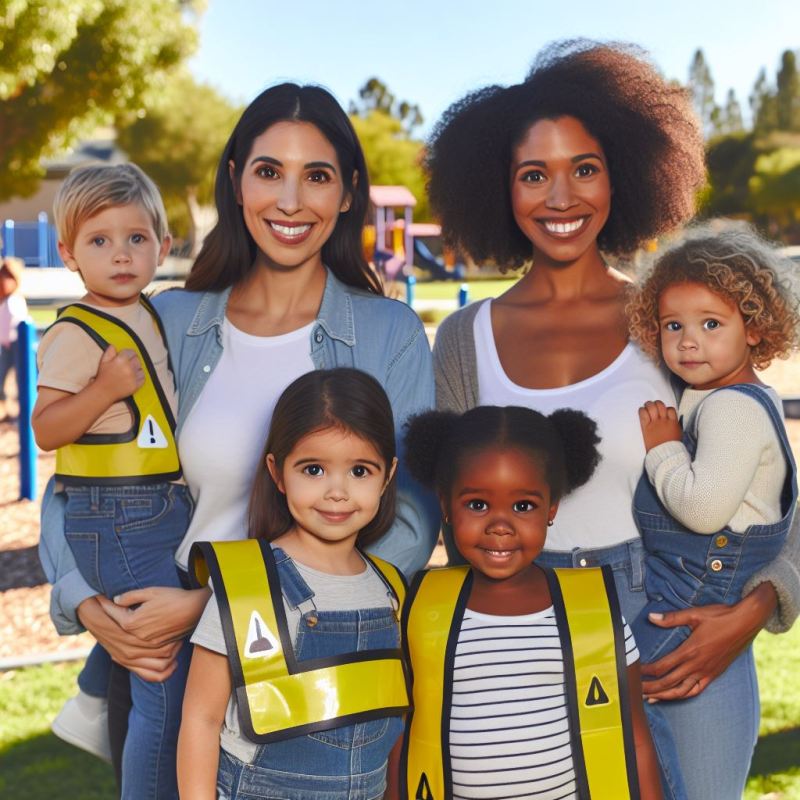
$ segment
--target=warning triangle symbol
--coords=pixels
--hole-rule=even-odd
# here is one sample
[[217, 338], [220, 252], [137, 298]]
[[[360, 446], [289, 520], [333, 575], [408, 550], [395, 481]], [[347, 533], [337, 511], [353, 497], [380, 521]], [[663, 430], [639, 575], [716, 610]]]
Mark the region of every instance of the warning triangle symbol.
[[271, 655], [275, 651], [279, 650], [280, 646], [277, 639], [269, 629], [262, 618], [257, 611], [253, 610], [251, 616], [248, 628], [248, 635], [244, 650], [244, 655], [249, 658], [260, 658]]
[[166, 437], [152, 416], [148, 414], [143, 423], [138, 436], [137, 444], [140, 448], [163, 449], [168, 447], [168, 443]]
[[600, 682], [597, 676], [593, 676], [585, 701], [586, 707], [605, 705], [610, 702], [607, 694]]
[[423, 771], [416, 791], [415, 800], [435, 800], [429, 784], [426, 774]]

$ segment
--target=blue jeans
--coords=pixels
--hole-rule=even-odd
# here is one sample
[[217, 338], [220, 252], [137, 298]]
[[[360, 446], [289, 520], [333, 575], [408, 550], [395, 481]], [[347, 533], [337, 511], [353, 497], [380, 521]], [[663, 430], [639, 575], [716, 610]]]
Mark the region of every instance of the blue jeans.
[[[193, 504], [185, 486], [163, 483], [134, 486], [67, 487], [65, 534], [82, 576], [96, 591], [110, 598], [129, 590], [154, 586], [182, 587], [173, 555], [187, 530]], [[153, 684], [131, 673], [132, 706], [123, 756], [122, 800], [171, 800], [177, 798], [176, 749], [183, 697], [191, 649], [185, 643], [178, 654], [178, 667], [166, 681]], [[96, 663], [102, 663], [92, 661], [88, 680], [94, 688], [99, 685]]]
[[100, 644], [95, 644], [89, 654], [77, 680], [80, 690], [86, 694], [98, 698], [107, 698], [109, 685], [109, 679], [111, 667], [111, 659], [108, 653]]
[[[389, 753], [402, 732], [403, 722], [399, 715], [350, 725], [259, 746], [252, 764], [246, 764], [221, 749], [217, 786], [220, 800], [270, 799], [294, 800], [377, 800], [383, 797], [386, 787], [386, 766]], [[397, 620], [390, 607], [347, 611], [314, 612], [316, 621], [308, 622], [309, 612], [314, 610], [313, 593], [300, 575], [293, 563], [280, 548], [274, 548], [282, 592], [290, 604], [305, 612], [299, 623], [295, 652], [297, 659], [304, 660], [374, 649], [396, 649], [399, 645], [399, 630]]]

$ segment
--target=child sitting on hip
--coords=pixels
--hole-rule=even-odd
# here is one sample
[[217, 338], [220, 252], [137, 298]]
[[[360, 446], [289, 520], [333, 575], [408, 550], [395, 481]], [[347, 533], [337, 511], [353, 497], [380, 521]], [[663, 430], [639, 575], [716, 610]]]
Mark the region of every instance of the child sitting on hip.
[[[54, 200], [59, 252], [67, 268], [80, 274], [87, 292], [80, 301], [61, 309], [57, 321], [45, 332], [38, 350], [38, 395], [32, 418], [37, 443], [43, 450], [56, 450], [56, 489], [66, 493], [65, 534], [82, 577], [97, 591], [101, 605], [126, 592], [153, 586], [182, 586], [173, 556], [188, 527], [192, 504], [182, 477], [175, 439], [176, 393], [160, 319], [142, 293], [171, 246], [162, 199], [154, 183], [134, 164], [82, 167], [69, 174]], [[131, 673], [132, 708], [122, 760], [122, 797], [139, 799], [177, 797], [175, 757], [183, 691], [190, 649], [183, 646], [172, 675], [162, 682], [151, 682]], [[79, 679], [80, 694], [66, 705], [53, 724], [57, 735], [108, 758], [107, 733], [91, 729], [104, 720], [110, 660], [104, 650], [96, 645]]]
[[193, 635], [194, 650], [185, 697], [178, 755], [180, 795], [193, 798], [324, 797], [330, 800], [367, 800], [384, 797], [387, 760], [403, 728], [402, 715], [409, 707], [397, 618], [405, 593], [402, 575], [395, 567], [361, 550], [389, 530], [394, 516], [396, 455], [392, 411], [385, 392], [373, 377], [356, 369], [341, 368], [309, 372], [289, 385], [277, 402], [250, 500], [248, 541], [195, 544], [191, 557], [198, 580], [211, 578], [214, 592]]
[[404, 611], [403, 632], [413, 678], [413, 710], [405, 733], [396, 796], [437, 800], [483, 796], [535, 797], [539, 800], [582, 797], [660, 798], [658, 768], [643, 711], [637, 649], [630, 631], [620, 614], [613, 578], [606, 568], [551, 570], [532, 563], [541, 552], [562, 496], [588, 481], [598, 462], [596, 424], [580, 411], [561, 409], [548, 417], [527, 408], [483, 406], [462, 414], [430, 412], [411, 421], [406, 438], [408, 465], [415, 478], [438, 491], [445, 523], [452, 527], [455, 545], [468, 565], [427, 571], [416, 578]]
[[[632, 335], [646, 352], [662, 361], [685, 386], [677, 410], [660, 402], [648, 402], [638, 411], [646, 449], [645, 470], [634, 497], [634, 510], [648, 555], [645, 583], [649, 602], [633, 627], [644, 662], [654, 661], [673, 651], [689, 633], [688, 627], [658, 628], [664, 613], [715, 603], [733, 604], [758, 584], [757, 571], [777, 558], [788, 533], [797, 500], [796, 468], [783, 422], [781, 401], [775, 390], [761, 383], [757, 373], [777, 357], [785, 357], [798, 346], [797, 301], [786, 283], [792, 265], [746, 227], [722, 227], [717, 223], [697, 227], [657, 257], [650, 271], [636, 287], [628, 308]], [[704, 689], [708, 682], [696, 681], [683, 696], [691, 697]]]

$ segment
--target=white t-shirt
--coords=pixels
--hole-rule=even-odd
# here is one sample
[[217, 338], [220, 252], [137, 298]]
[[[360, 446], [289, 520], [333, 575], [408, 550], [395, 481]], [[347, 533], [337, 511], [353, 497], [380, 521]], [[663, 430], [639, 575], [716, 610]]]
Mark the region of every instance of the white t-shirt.
[[548, 529], [546, 550], [569, 551], [577, 547], [606, 547], [636, 538], [639, 534], [632, 513], [632, 498], [638, 481], [642, 475], [645, 452], [637, 410], [647, 400], [660, 400], [675, 406], [675, 397], [665, 373], [630, 342], [610, 365], [594, 376], [569, 386], [551, 389], [529, 389], [513, 383], [504, 372], [496, 348], [491, 326], [491, 301], [482, 304], [475, 317], [474, 328], [480, 404], [504, 406], [512, 405], [528, 407], [547, 415], [560, 408], [573, 408], [584, 412], [598, 424], [601, 461], [589, 482], [561, 500], [553, 526]]
[[253, 482], [267, 437], [274, 407], [285, 388], [298, 377], [315, 369], [310, 354], [310, 337], [314, 322], [297, 330], [274, 337], [253, 336], [237, 329], [225, 318], [222, 329], [223, 354], [183, 425], [178, 441], [179, 453], [185, 478], [196, 506], [189, 528], [176, 554], [177, 563], [185, 570], [191, 545], [198, 540], [220, 541], [246, 538], [247, 532], [247, 509]]
[[[576, 797], [575, 775], [570, 742], [563, 659], [553, 606], [540, 612], [516, 616], [489, 615], [466, 609], [460, 630], [455, 654], [450, 725], [450, 749], [454, 800], [470, 798], [535, 798], [539, 800], [566, 800]], [[626, 661], [628, 666], [638, 660], [639, 654], [629, 626], [624, 623]]]

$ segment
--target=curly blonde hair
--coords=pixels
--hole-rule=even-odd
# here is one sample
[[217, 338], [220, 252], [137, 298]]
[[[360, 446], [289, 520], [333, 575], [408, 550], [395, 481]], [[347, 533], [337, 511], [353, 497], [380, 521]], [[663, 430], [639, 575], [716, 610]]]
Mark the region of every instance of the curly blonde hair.
[[658, 305], [660, 295], [668, 286], [688, 282], [701, 284], [738, 308], [747, 327], [757, 332], [762, 339], [750, 349], [753, 368], [765, 369], [774, 358], [785, 358], [800, 345], [800, 317], [798, 313], [798, 296], [792, 262], [781, 256], [775, 248], [757, 235], [749, 226], [717, 220], [687, 229], [679, 239], [665, 250], [657, 253], [651, 265], [631, 288], [625, 310], [631, 336], [647, 354], [656, 359], [660, 358], [660, 333]]

